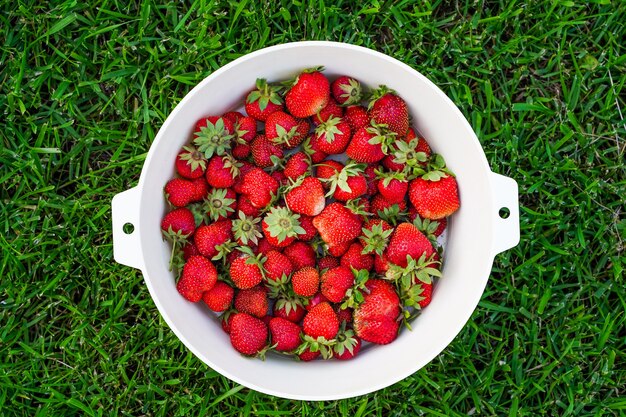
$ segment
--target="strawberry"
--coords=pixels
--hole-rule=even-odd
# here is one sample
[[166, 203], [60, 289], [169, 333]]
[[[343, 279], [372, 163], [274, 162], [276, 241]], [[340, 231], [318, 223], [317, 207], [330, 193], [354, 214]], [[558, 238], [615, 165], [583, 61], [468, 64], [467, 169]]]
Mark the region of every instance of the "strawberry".
[[414, 137], [410, 140], [408, 136], [402, 140], [395, 141], [393, 148], [383, 161], [384, 166], [391, 170], [398, 171], [406, 171], [408, 167], [411, 170], [425, 166], [427, 163], [431, 154], [430, 149], [427, 144], [424, 148], [425, 140]]
[[431, 283], [429, 284], [421, 282], [420, 283], [422, 290], [420, 297], [424, 298], [418, 302], [419, 308], [423, 308], [430, 304], [430, 303], [432, 299], [432, 292], [433, 284]]
[[273, 171], [270, 175], [276, 180], [280, 187], [285, 186], [289, 183], [289, 179], [285, 176], [284, 172], [280, 170]]
[[320, 150], [318, 141], [312, 140], [318, 136], [311, 135], [304, 141], [303, 146], [303, 150], [311, 159], [312, 163], [318, 163], [324, 160], [328, 155]]
[[232, 151], [232, 156], [236, 159], [240, 161], [242, 161], [249, 157], [251, 153], [251, 149], [252, 149], [250, 145], [246, 144], [237, 143], [233, 148]]
[[292, 266], [297, 270], [301, 269], [307, 266], [312, 267], [316, 267], [316, 254], [314, 250], [311, 246], [304, 242], [300, 241], [295, 241], [288, 246], [283, 249], [283, 254], [290, 259]]
[[322, 271], [339, 266], [339, 259], [335, 257], [331, 256], [324, 256], [317, 261], [317, 266], [320, 271]]
[[368, 188], [367, 195], [370, 197], [374, 195], [378, 192], [377, 186], [378, 180], [376, 174], [377, 166], [376, 164], [372, 164], [367, 166], [363, 172], [366, 179]]
[[261, 214], [261, 210], [253, 206], [252, 205], [248, 197], [242, 194], [243, 195], [239, 195], [237, 202], [237, 209], [245, 215], [253, 218], [257, 217]]
[[294, 299], [278, 298], [274, 304], [273, 312], [275, 317], [281, 317], [290, 321], [294, 323], [297, 323], [301, 321], [307, 311], [303, 306], [301, 302], [296, 298]]
[[290, 157], [285, 165], [284, 171], [284, 175], [291, 180], [295, 181], [302, 176], [308, 175], [310, 173], [311, 165], [311, 160], [309, 156], [301, 151], [294, 154]]
[[297, 135], [297, 133], [299, 122], [292, 116], [282, 111], [278, 111], [269, 116], [265, 124], [265, 134], [268, 140], [280, 147], [290, 147], [292, 139]]
[[362, 254], [364, 248], [362, 244], [357, 241], [352, 243], [346, 252], [341, 258], [340, 263], [343, 267], [353, 268], [357, 270], [361, 270], [362, 269], [370, 271], [373, 267], [374, 263], [374, 258], [372, 255]]
[[239, 168], [239, 174], [236, 178], [235, 184], [231, 188], [238, 194], [242, 194], [243, 192], [242, 188], [243, 184], [243, 179], [247, 173], [251, 171], [252, 169], [256, 168], [255, 165], [247, 161], [238, 161], [241, 165]]
[[387, 125], [390, 130], [396, 133], [400, 136], [406, 135], [409, 128], [409, 119], [407, 106], [403, 99], [398, 96], [394, 90], [389, 89], [385, 86], [381, 86], [371, 94], [373, 98], [369, 105], [369, 112], [370, 116], [376, 124], [382, 124]]
[[401, 200], [397, 203], [393, 203], [389, 201], [383, 196], [381, 194], [376, 194], [372, 199], [370, 208], [370, 212], [381, 217], [381, 213], [396, 206], [398, 211], [403, 212], [407, 209], [407, 204], [405, 200]]
[[368, 291], [364, 295], [364, 301], [355, 309], [353, 318], [354, 322], [354, 328], [356, 335], [365, 341], [378, 344], [387, 344], [392, 342], [396, 338], [399, 327], [399, 322], [397, 319], [401, 311], [399, 298], [394, 289], [392, 284], [386, 281], [378, 279], [369, 279], [365, 285]]
[[209, 160], [206, 172], [206, 179], [209, 185], [215, 188], [228, 188], [233, 186], [235, 182], [235, 179], [239, 173], [240, 163], [233, 159], [229, 154], [225, 156], [214, 156]]
[[349, 248], [352, 242], [351, 240], [342, 243], [334, 244], [333, 245], [329, 244], [327, 246], [327, 250], [330, 255], [338, 258], [345, 254]]
[[265, 79], [257, 79], [255, 89], [248, 93], [245, 100], [245, 109], [247, 114], [257, 120], [265, 121], [272, 113], [283, 110], [283, 101], [276, 89], [269, 85], [267, 83]]
[[256, 317], [261, 318], [267, 314], [268, 308], [268, 299], [266, 290], [260, 286], [256, 286], [252, 288], [240, 290], [235, 297], [234, 304], [235, 308], [240, 312], [246, 313]]
[[374, 260], [374, 271], [378, 274], [385, 274], [389, 269], [389, 263], [387, 258], [385, 254], [380, 255], [376, 254]]
[[314, 141], [316, 141], [320, 150], [327, 154], [339, 154], [345, 152], [351, 137], [351, 130], [349, 124], [340, 118], [334, 117], [330, 117], [328, 120], [318, 125], [315, 131]]
[[214, 287], [203, 293], [202, 299], [211, 310], [217, 312], [222, 312], [228, 309], [232, 303], [234, 295], [234, 289], [229, 285], [222, 281], [217, 281]]
[[317, 165], [316, 172], [316, 176], [321, 180], [323, 185], [325, 189], [330, 189], [330, 179], [337, 175], [344, 167], [343, 163], [333, 160], [326, 160], [321, 162]]
[[234, 137], [235, 130], [233, 122], [231, 120], [216, 116], [211, 116], [197, 121], [193, 142], [197, 147], [198, 151], [204, 153], [205, 158], [209, 159], [214, 155], [223, 156], [231, 149], [231, 142]]
[[321, 292], [330, 302], [338, 303], [342, 301], [346, 294], [346, 291], [354, 285], [354, 275], [349, 267], [342, 265], [331, 269], [330, 269], [323, 273], [321, 277]]
[[363, 246], [362, 253], [367, 254], [373, 254], [382, 255], [387, 246], [390, 237], [393, 231], [393, 227], [383, 220], [378, 218], [379, 219], [372, 219], [365, 224], [362, 230], [363, 233], [359, 240]]
[[245, 117], [241, 112], [235, 111], [230, 111], [223, 114], [222, 117], [229, 120], [235, 125], [241, 118]]
[[355, 132], [346, 150], [346, 155], [357, 162], [371, 163], [381, 161], [385, 156], [382, 143], [389, 141], [389, 137], [378, 128], [374, 127], [362, 127]]
[[241, 252], [237, 257], [230, 261], [229, 269], [229, 273], [232, 281], [236, 287], [242, 290], [254, 287], [260, 283], [263, 279], [263, 262], [265, 261], [265, 257], [261, 254], [255, 255], [249, 247], [241, 247], [237, 249]]
[[[432, 242], [433, 246], [436, 246], [437, 237], [441, 235], [445, 229], [447, 222], [446, 218], [441, 219], [437, 220], [423, 219], [419, 216], [412, 206], [409, 210], [409, 219], [412, 219], [412, 223]], [[413, 209], [413, 213], [411, 213], [411, 209]]]
[[381, 196], [386, 199], [389, 203], [394, 204], [404, 200], [408, 189], [408, 183], [404, 174], [400, 172], [387, 172], [377, 171], [379, 180], [377, 184], [377, 188]]
[[302, 72], [296, 79], [293, 85], [286, 94], [285, 99], [286, 106], [289, 112], [295, 117], [302, 118], [312, 116], [319, 112], [328, 102], [330, 95], [330, 87], [328, 79], [320, 72], [324, 68], [312, 68]]
[[267, 168], [276, 165], [279, 160], [283, 157], [283, 151], [280, 146], [274, 143], [264, 135], [258, 135], [251, 144], [251, 151], [254, 162], [259, 168]]
[[316, 216], [322, 211], [325, 205], [324, 189], [320, 180], [314, 177], [305, 177], [295, 183], [289, 189], [285, 195], [285, 202], [288, 208], [294, 212], [310, 216]]
[[297, 295], [306, 296], [313, 296], [317, 292], [319, 285], [319, 279], [320, 281], [319, 272], [314, 268], [309, 266], [296, 271], [292, 276], [291, 281], [293, 290]]
[[341, 118], [344, 112], [343, 108], [339, 106], [337, 102], [334, 99], [330, 98], [327, 104], [318, 112], [320, 113], [315, 114], [312, 118], [314, 125], [318, 125], [325, 122], [332, 117]]
[[271, 250], [275, 250], [279, 253], [281, 249], [271, 244], [267, 239], [263, 238], [258, 240], [260, 241], [259, 242], [256, 248], [256, 253], [259, 254], [266, 254]]
[[242, 193], [247, 196], [253, 206], [260, 209], [267, 207], [270, 203], [273, 196], [277, 194], [279, 185], [269, 174], [258, 168], [254, 168], [247, 173], [243, 179], [243, 183], [241, 187]]
[[286, 319], [278, 317], [275, 317], [270, 320], [269, 325], [272, 343], [275, 345], [274, 349], [278, 351], [286, 352], [295, 350], [300, 345], [300, 336], [301, 330], [300, 326]]
[[167, 199], [174, 207], [184, 207], [193, 201], [197, 195], [197, 191], [192, 181], [175, 177], [166, 184], [164, 190]]
[[304, 142], [310, 132], [311, 126], [308, 119], [295, 119], [298, 123], [296, 131], [293, 138], [285, 146], [286, 149], [293, 149]]
[[206, 165], [207, 161], [203, 153], [199, 151], [193, 146], [185, 146], [179, 153], [176, 159], [176, 163], [175, 165], [177, 173], [181, 176], [187, 179], [195, 179], [203, 176], [206, 169]]
[[349, 307], [343, 308], [340, 306], [335, 309], [338, 318], [340, 322], [341, 323], [345, 322], [346, 323], [351, 323], [352, 321], [353, 309]]
[[314, 360], [319, 357], [321, 354], [320, 350], [312, 351], [310, 347], [307, 347], [304, 351], [298, 354], [299, 361], [300, 360], [306, 362]]
[[330, 189], [326, 196], [332, 196], [335, 200], [344, 201], [355, 199], [367, 193], [367, 182], [365, 177], [363, 174], [364, 165], [361, 165], [353, 163], [349, 163], [338, 172], [337, 172], [328, 180], [330, 184]]
[[300, 225], [299, 219], [301, 215], [292, 213], [288, 208], [273, 206], [262, 221], [262, 226], [265, 237], [273, 246], [280, 247], [285, 247], [292, 243], [298, 235], [306, 233], [304, 229]]
[[189, 242], [190, 243], [185, 244], [182, 249], [183, 253], [183, 260], [188, 261], [191, 256], [197, 256], [201, 255], [201, 254], [197, 248], [193, 243]]
[[183, 297], [192, 302], [199, 302], [204, 292], [213, 288], [217, 281], [217, 270], [211, 261], [202, 256], [193, 256], [185, 263], [181, 277], [177, 284], [177, 290]]
[[362, 88], [360, 82], [354, 78], [343, 75], [336, 79], [331, 85], [331, 91], [333, 96], [339, 104], [347, 106], [359, 103], [362, 99]]
[[409, 256], [417, 260], [425, 253], [426, 258], [430, 257], [435, 251], [430, 241], [412, 223], [402, 223], [397, 226], [392, 235], [385, 253], [390, 263], [403, 267], [407, 267], [407, 257]]
[[410, 184], [409, 189], [409, 199], [421, 217], [436, 220], [446, 217], [454, 213], [460, 206], [458, 194], [458, 188], [455, 178], [449, 175], [445, 175], [437, 180], [429, 180], [422, 177], [414, 179]]
[[191, 211], [184, 207], [180, 207], [166, 214], [162, 220], [161, 227], [163, 234], [168, 238], [172, 239], [176, 237], [188, 237], [192, 235], [196, 229], [194, 217]]
[[299, 220], [300, 220], [300, 226], [305, 230], [305, 234], [300, 234], [297, 236], [298, 240], [303, 241], [311, 241], [317, 235], [317, 231], [313, 224], [313, 217], [307, 216], [301, 216]]
[[371, 119], [367, 112], [365, 108], [359, 105], [351, 105], [346, 108], [344, 114], [344, 120], [347, 121], [350, 126], [352, 131], [355, 132], [360, 128], [370, 126], [371, 122]]
[[227, 242], [233, 238], [232, 231], [232, 222], [229, 220], [223, 220], [207, 225], [201, 225], [196, 231], [194, 237], [194, 243], [200, 253], [204, 256], [210, 259], [215, 258], [220, 252], [220, 250], [226, 247]]
[[320, 291], [314, 295], [314, 296], [310, 298], [308, 303], [306, 306], [306, 310], [309, 311], [314, 307], [319, 304], [323, 302], [328, 302], [328, 301], [325, 296], [322, 295]]
[[333, 357], [339, 360], [348, 360], [354, 357], [359, 353], [362, 343], [360, 338], [354, 334], [352, 330], [347, 330], [339, 334], [337, 338], [337, 343], [333, 347]]
[[265, 270], [266, 275], [267, 279], [276, 280], [280, 279], [284, 275], [289, 276], [294, 272], [294, 267], [289, 258], [281, 253], [275, 250], [270, 250], [265, 253], [266, 258], [267, 258], [263, 265]]
[[255, 119], [251, 117], [239, 117], [235, 122], [235, 129], [238, 143], [241, 144], [249, 143], [256, 137], [257, 133], [257, 123]]
[[233, 215], [237, 209], [236, 193], [232, 189], [220, 188], [213, 188], [208, 194], [203, 204], [203, 209], [206, 214], [206, 217], [212, 221], [223, 220]]
[[239, 352], [245, 355], [255, 355], [261, 351], [266, 346], [268, 335], [268, 330], [266, 324], [261, 320], [246, 313], [235, 313], [230, 320], [230, 340], [233, 347]]
[[320, 234], [324, 242], [330, 245], [334, 245], [353, 240], [361, 234], [361, 227], [362, 223], [360, 218], [340, 203], [335, 202], [326, 206], [319, 215], [314, 218], [313, 223]]
[[233, 235], [239, 245], [244, 246], [258, 245], [258, 239], [262, 237], [263, 235], [260, 230], [260, 218], [247, 217], [243, 212], [240, 211], [237, 219], [232, 221], [232, 227]]
[[304, 318], [303, 323], [303, 329], [305, 334], [314, 338], [323, 337], [327, 340], [333, 339], [337, 334], [339, 330], [339, 321], [336, 314], [331, 306], [328, 302], [321, 302], [311, 309]]
[[208, 196], [209, 188], [208, 184], [204, 177], [197, 178], [192, 181], [194, 191], [191, 202], [200, 202]]

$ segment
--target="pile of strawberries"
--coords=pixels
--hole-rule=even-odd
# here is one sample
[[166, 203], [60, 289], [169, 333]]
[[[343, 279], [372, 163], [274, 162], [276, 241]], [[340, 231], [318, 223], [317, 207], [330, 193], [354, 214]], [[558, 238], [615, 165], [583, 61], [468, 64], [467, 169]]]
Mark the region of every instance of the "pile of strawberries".
[[319, 67], [302, 71], [295, 79], [271, 84], [260, 78], [245, 99], [245, 115], [235, 111], [203, 118], [196, 123], [191, 143], [181, 149], [174, 162], [178, 175], [165, 185], [166, 199], [173, 208], [162, 220], [162, 233], [173, 245], [171, 265], [178, 273], [177, 289], [189, 302], [202, 302], [219, 315], [234, 348], [244, 355], [264, 357], [267, 351], [281, 352], [306, 361], [318, 358], [350, 359], [359, 353], [362, 341], [385, 345], [396, 339], [402, 323], [407, 325], [431, 300], [433, 277], [441, 277], [441, 249], [436, 240], [446, 227], [446, 218], [460, 208], [456, 181], [440, 155], [432, 154], [429, 144], [411, 128], [407, 105], [394, 91], [382, 86], [367, 94], [368, 107], [362, 105], [366, 95], [360, 81], [345, 75], [330, 82]]

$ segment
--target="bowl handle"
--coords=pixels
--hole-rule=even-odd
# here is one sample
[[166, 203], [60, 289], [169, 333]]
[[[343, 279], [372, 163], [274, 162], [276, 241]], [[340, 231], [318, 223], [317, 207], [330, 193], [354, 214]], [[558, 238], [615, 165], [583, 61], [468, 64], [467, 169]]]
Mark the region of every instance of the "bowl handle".
[[504, 176], [491, 172], [491, 178], [492, 194], [494, 197], [493, 202], [494, 206], [492, 211], [494, 218], [494, 243], [493, 252], [494, 256], [515, 246], [519, 243], [520, 239], [519, 211], [518, 192], [518, 185], [516, 181], [509, 177]]
[[139, 187], [135, 187], [118, 194], [113, 197], [112, 204], [113, 242], [113, 248], [115, 261], [121, 264], [139, 269], [143, 269], [143, 258], [140, 241], [139, 218], [139, 203], [140, 191]]

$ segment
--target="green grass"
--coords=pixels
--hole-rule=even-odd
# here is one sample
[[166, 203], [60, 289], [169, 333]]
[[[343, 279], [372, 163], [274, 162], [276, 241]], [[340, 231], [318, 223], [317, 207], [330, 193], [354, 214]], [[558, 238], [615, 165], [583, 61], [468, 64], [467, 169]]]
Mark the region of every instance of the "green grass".
[[[127, 4], [114, 0], [93, 3], [73, 1], [29, 2], [19, 0], [1, 5], [0, 110], [0, 415], [35, 415], [388, 416], [426, 415], [563, 416], [626, 414], [626, 293], [624, 280], [626, 228], [626, 98], [625, 3], [616, 1], [455, 2], [368, 1], [354, 7], [352, 1], [213, 1], [173, 2], [165, 7], [151, 0]], [[516, 179], [520, 185], [521, 244], [496, 258], [488, 288], [466, 328], [437, 359], [409, 378], [379, 392], [350, 400], [314, 403], [283, 400], [251, 391], [222, 377], [191, 355], [162, 321], [138, 272], [113, 262], [109, 204], [112, 196], [136, 184], [150, 143], [169, 112], [194, 85], [220, 66], [261, 47], [305, 39], [345, 41], [382, 51], [423, 72], [452, 98], [475, 128], [493, 170]]]

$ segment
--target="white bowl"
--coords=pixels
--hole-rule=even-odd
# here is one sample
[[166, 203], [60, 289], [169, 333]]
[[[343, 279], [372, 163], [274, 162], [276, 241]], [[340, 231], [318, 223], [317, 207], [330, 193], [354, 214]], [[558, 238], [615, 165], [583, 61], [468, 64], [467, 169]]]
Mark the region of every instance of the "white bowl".
[[[474, 132], [459, 110], [445, 94], [423, 75], [401, 62], [375, 51], [347, 44], [328, 42], [298, 42], [263, 49], [244, 56], [214, 72], [188, 93], [165, 121], [149, 151], [137, 186], [115, 196], [112, 202], [115, 261], [141, 270], [150, 293], [162, 316], [177, 336], [198, 358], [223, 375], [243, 385], [264, 393], [298, 400], [333, 400], [365, 394], [388, 386], [414, 373], [438, 355], [458, 334], [476, 307], [487, 283], [495, 255], [516, 245], [519, 240], [519, 228], [517, 182], [492, 172]], [[239, 105], [259, 76], [273, 81], [291, 77], [302, 69], [323, 64], [327, 76], [350, 74], [371, 88], [383, 83], [398, 92], [407, 102], [414, 125], [436, 151], [444, 156], [450, 169], [457, 174], [462, 208], [450, 220], [443, 277], [436, 286], [431, 303], [412, 324], [413, 331], [405, 330], [391, 345], [370, 347], [352, 361], [325, 361], [299, 362], [271, 355], [264, 361], [242, 357], [231, 347], [228, 336], [221, 330], [217, 319], [202, 303], [192, 304], [178, 294], [172, 273], [168, 271], [169, 244], [161, 238], [160, 222], [166, 210], [162, 187], [174, 174], [174, 157], [182, 146], [190, 140], [195, 122], [203, 116], [222, 113]], [[122, 227], [127, 223], [134, 225], [134, 232], [125, 235]], [[511, 213], [503, 220], [498, 211], [505, 206]]]

